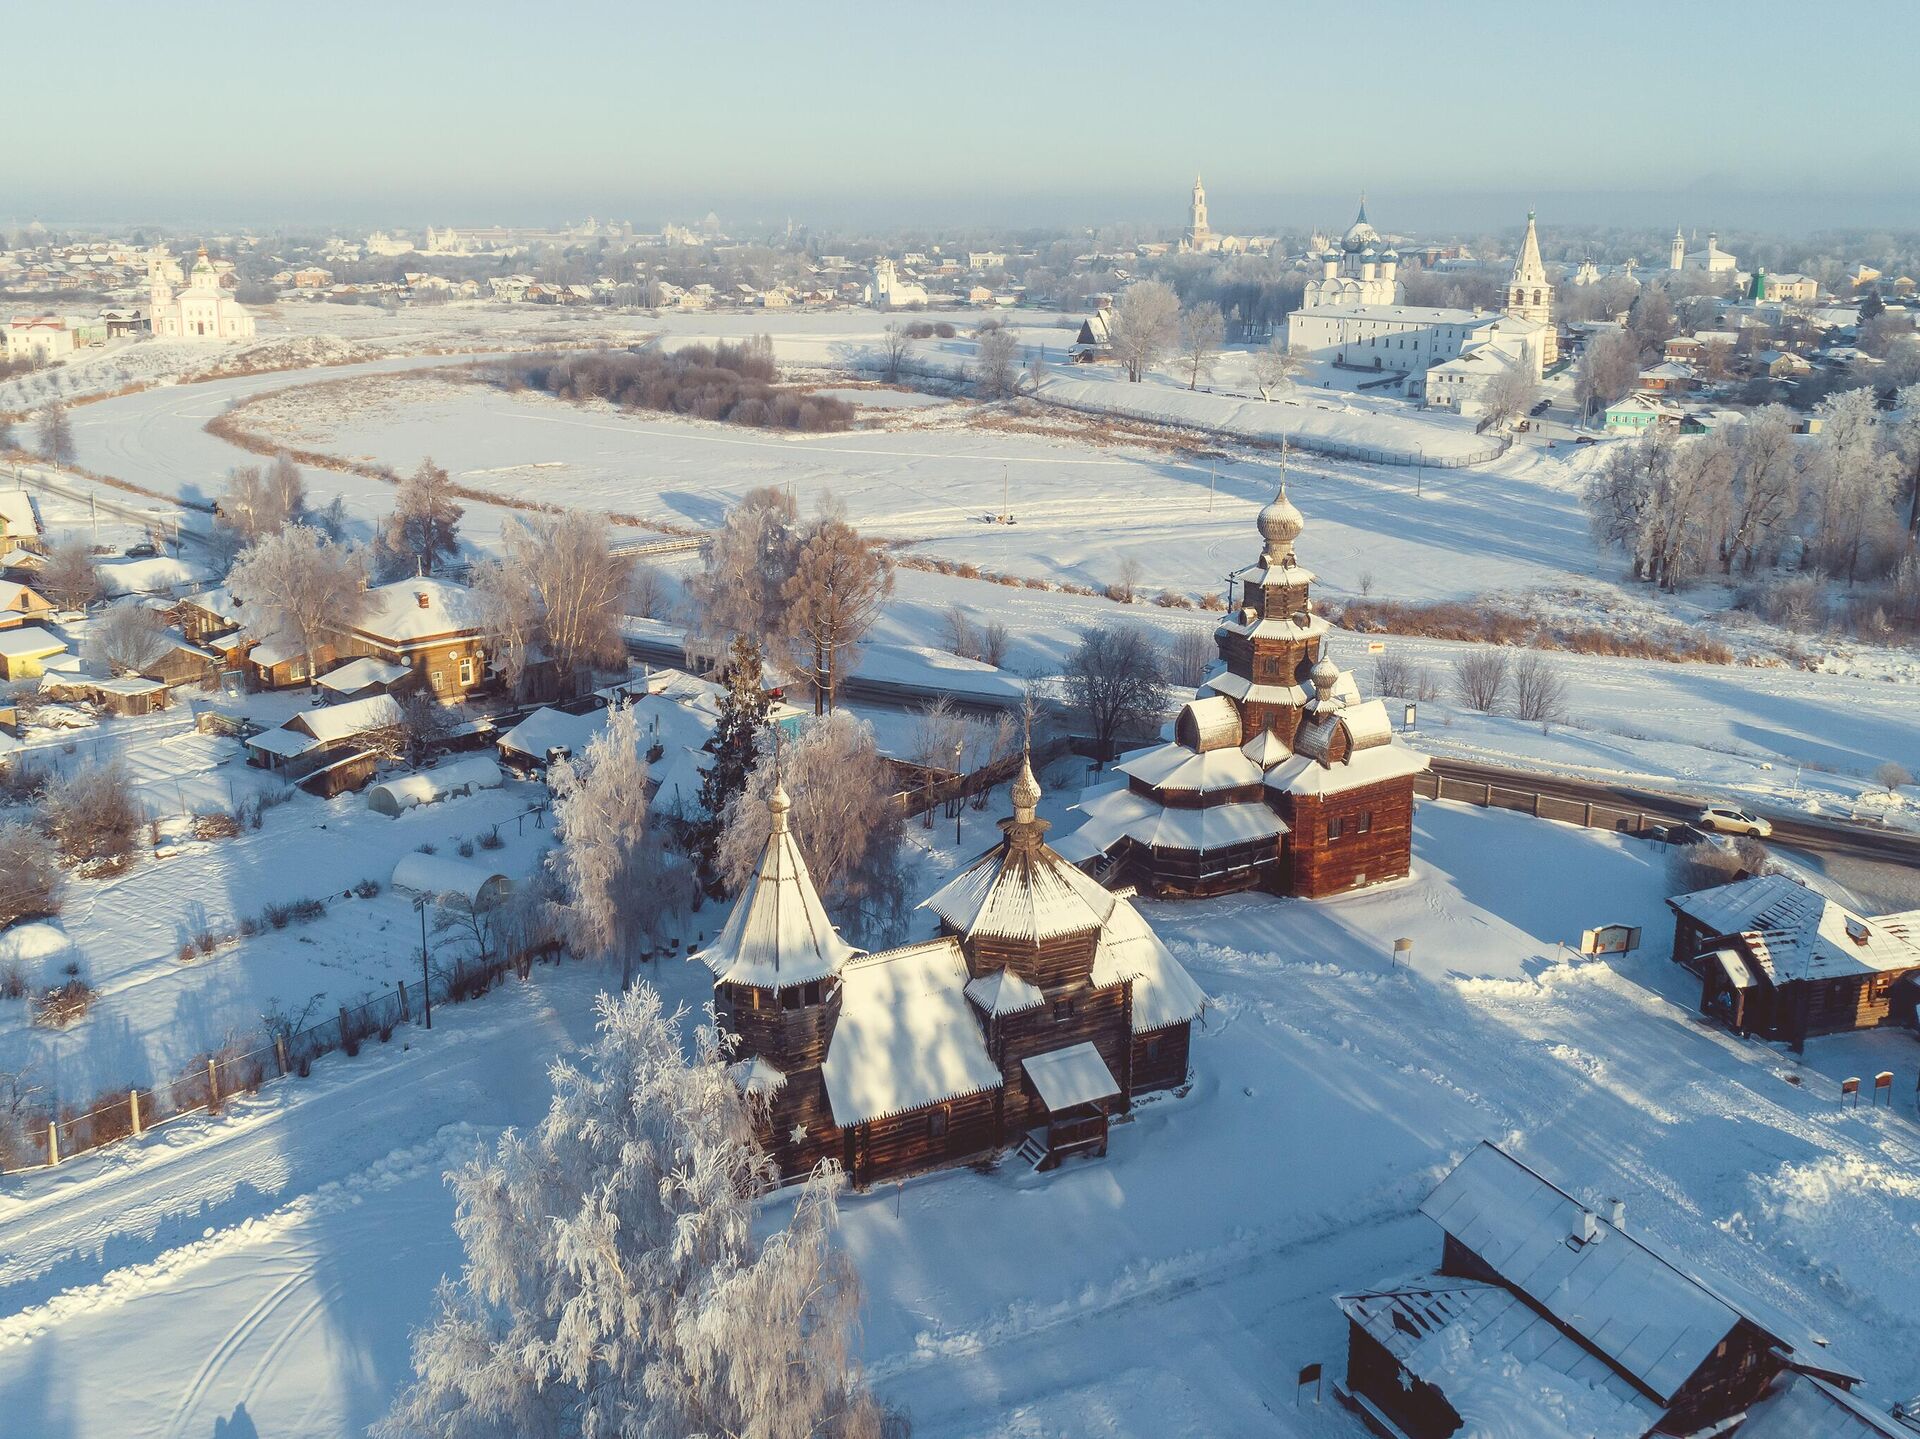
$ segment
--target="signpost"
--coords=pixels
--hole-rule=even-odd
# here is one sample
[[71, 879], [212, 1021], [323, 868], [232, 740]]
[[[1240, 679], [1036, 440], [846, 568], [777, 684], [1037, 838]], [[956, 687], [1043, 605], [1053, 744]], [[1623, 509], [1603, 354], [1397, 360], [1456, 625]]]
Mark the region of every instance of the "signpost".
[[1873, 1102], [1876, 1106], [1880, 1103], [1884, 1094], [1887, 1107], [1892, 1108], [1891, 1092], [1893, 1079], [1892, 1071], [1885, 1071], [1876, 1074]]
[[1405, 704], [1403, 720], [1403, 733], [1410, 734], [1414, 732], [1416, 723], [1417, 711], [1417, 703], [1409, 701]]
[[1853, 1107], [1857, 1107], [1861, 1081], [1858, 1077], [1848, 1077], [1841, 1082], [1841, 1097], [1844, 1102], [1850, 1099]]
[[1393, 944], [1391, 964], [1396, 968], [1403, 963], [1410, 969], [1412, 960], [1413, 942], [1411, 938], [1402, 937], [1395, 940]]
[[1631, 952], [1639, 947], [1642, 929], [1634, 926], [1615, 925], [1607, 925], [1583, 931], [1580, 952], [1585, 955]]

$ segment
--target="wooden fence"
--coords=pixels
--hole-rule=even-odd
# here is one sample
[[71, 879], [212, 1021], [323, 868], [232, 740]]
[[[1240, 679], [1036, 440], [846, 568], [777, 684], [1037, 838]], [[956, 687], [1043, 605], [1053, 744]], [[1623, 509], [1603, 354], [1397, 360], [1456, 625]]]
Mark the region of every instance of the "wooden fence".
[[1485, 807], [1500, 808], [1593, 828], [1638, 834], [1661, 827], [1669, 821], [1635, 808], [1564, 798], [1527, 788], [1440, 774], [1428, 770], [1415, 777], [1415, 793], [1426, 798], [1460, 801]]

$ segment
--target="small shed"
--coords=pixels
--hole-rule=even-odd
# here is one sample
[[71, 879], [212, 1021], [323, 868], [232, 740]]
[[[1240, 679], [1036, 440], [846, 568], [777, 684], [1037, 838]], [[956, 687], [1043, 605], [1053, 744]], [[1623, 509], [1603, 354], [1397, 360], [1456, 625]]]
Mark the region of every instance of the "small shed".
[[36, 625], [0, 631], [0, 680], [15, 680], [36, 678], [44, 674], [46, 661], [67, 652], [66, 644], [46, 630]]
[[395, 866], [391, 878], [391, 888], [431, 899], [454, 898], [477, 911], [491, 909], [511, 893], [511, 881], [498, 871], [460, 860], [415, 852], [403, 856]]
[[368, 793], [368, 807], [375, 812], [394, 817], [418, 805], [433, 803], [449, 797], [469, 795], [478, 790], [500, 787], [504, 779], [500, 767], [492, 759], [476, 756], [386, 781], [371, 788]]
[[392, 693], [400, 682], [414, 672], [406, 665], [365, 656], [351, 660], [319, 677], [317, 684], [334, 698], [352, 700], [385, 693]]

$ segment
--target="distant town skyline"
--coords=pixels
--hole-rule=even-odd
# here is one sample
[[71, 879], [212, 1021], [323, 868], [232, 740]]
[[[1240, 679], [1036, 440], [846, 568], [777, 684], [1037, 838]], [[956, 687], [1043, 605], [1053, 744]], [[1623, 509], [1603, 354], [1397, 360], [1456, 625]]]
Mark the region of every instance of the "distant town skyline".
[[[449, 0], [395, 6], [343, 0], [325, 11], [224, 0], [164, 9], [122, 0], [36, 0], [8, 14], [9, 50], [32, 63], [14, 69], [10, 107], [20, 131], [0, 220], [241, 224], [532, 223], [586, 215], [653, 221], [719, 212], [730, 224], [1076, 226], [1121, 222], [1178, 229], [1194, 172], [1205, 174], [1219, 229], [1242, 232], [1345, 223], [1363, 187], [1389, 229], [1459, 231], [1513, 226], [1530, 203], [1559, 223], [1810, 229], [1920, 224], [1920, 160], [1903, 141], [1920, 127], [1920, 110], [1894, 47], [1852, 44], [1859, 35], [1899, 33], [1912, 12], [1890, 0], [1848, 0], [1810, 20], [1806, 7], [1764, 0], [1730, 18], [1708, 7], [1672, 7], [1628, 25], [1587, 5], [1496, 0], [1446, 10], [1400, 0], [1365, 7], [1224, 2], [1191, 14], [1127, 0], [1092, 11], [987, 2], [964, 11], [825, 4], [800, 24], [771, 4], [661, 11], [594, 0], [560, 0], [531, 20], [537, 39], [485, 23]], [[1829, 35], [1847, 83], [1820, 86], [1819, 103], [1798, 103], [1750, 45], [1780, 56], [1798, 33], [1813, 50]]]

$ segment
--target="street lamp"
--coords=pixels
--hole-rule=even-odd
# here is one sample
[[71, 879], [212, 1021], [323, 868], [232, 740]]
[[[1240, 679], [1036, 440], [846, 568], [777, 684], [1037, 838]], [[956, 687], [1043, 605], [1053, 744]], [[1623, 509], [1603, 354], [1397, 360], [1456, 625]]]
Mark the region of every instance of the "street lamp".
[[964, 740], [956, 743], [954, 755], [954, 771], [956, 775], [956, 788], [954, 798], [954, 809], [956, 825], [956, 849], [961, 845], [961, 824], [964, 807], [964, 799], [960, 782], [961, 770], [961, 757], [964, 747]]

